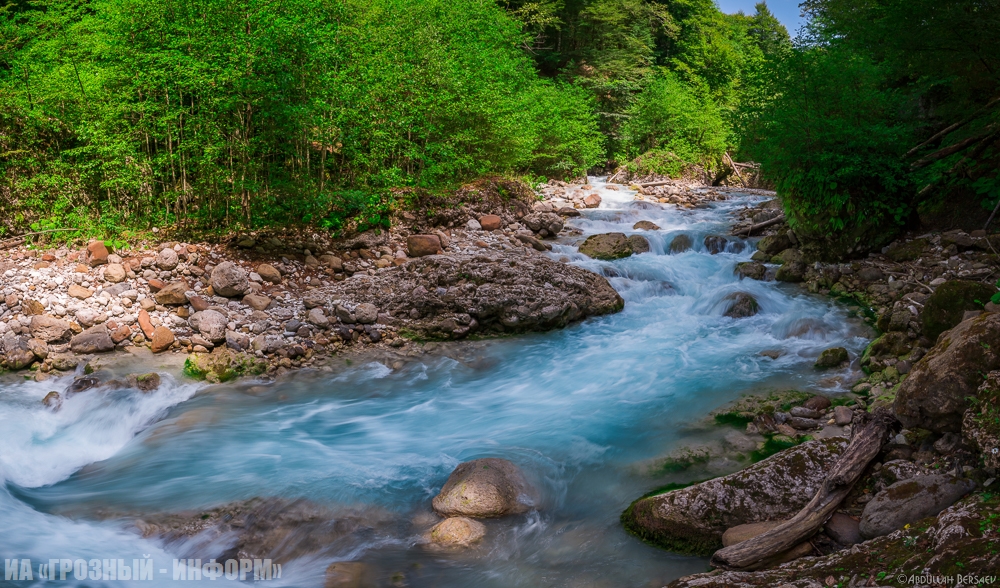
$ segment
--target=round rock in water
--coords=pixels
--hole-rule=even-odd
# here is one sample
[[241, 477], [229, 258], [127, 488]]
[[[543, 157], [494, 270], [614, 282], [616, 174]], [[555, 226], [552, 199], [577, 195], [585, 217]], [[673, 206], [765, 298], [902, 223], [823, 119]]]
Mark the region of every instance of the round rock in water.
[[466, 517], [453, 517], [445, 520], [433, 527], [429, 534], [429, 540], [432, 544], [444, 547], [469, 547], [483, 539], [486, 533], [486, 527], [482, 523]]
[[536, 500], [534, 491], [528, 484], [519, 468], [508, 460], [497, 458], [483, 458], [460, 464], [453, 472], [438, 495], [433, 500], [432, 505], [434, 510], [443, 516], [496, 517], [526, 512], [532, 508]]

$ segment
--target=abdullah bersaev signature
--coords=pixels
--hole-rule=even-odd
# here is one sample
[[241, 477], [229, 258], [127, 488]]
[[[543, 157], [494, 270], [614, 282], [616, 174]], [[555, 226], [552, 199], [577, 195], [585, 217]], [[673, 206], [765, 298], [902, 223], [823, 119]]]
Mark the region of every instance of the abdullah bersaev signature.
[[173, 580], [213, 580], [220, 579], [244, 581], [250, 579], [258, 581], [281, 578], [281, 564], [274, 564], [271, 559], [230, 559], [220, 563], [213, 559], [203, 563], [201, 559], [173, 559], [171, 571], [166, 568], [156, 568], [150, 556], [144, 554], [143, 559], [51, 559], [36, 564], [30, 559], [4, 559], [4, 579], [8, 581], [59, 580], [111, 580], [152, 581], [156, 577], [162, 578], [169, 577]]

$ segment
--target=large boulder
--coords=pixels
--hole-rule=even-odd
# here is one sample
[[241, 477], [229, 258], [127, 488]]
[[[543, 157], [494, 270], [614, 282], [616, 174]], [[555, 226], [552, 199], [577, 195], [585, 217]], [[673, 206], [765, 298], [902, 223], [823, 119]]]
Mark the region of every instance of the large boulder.
[[210, 282], [213, 289], [216, 294], [221, 296], [230, 297], [242, 296], [249, 290], [248, 274], [243, 268], [232, 262], [223, 262], [214, 268], [212, 272]]
[[68, 322], [48, 315], [36, 315], [32, 317], [30, 324], [30, 331], [33, 337], [43, 340], [48, 343], [58, 342], [67, 339], [72, 336], [72, 331]]
[[675, 552], [707, 556], [723, 546], [721, 537], [727, 529], [749, 523], [778, 520], [790, 518], [811, 500], [827, 474], [847, 445], [846, 438], [835, 437], [808, 442], [778, 453], [739, 472], [666, 493], [641, 498], [632, 503], [620, 518], [627, 530], [645, 540]]
[[460, 464], [449, 477], [439, 494], [432, 501], [433, 509], [442, 516], [497, 517], [526, 512], [535, 506], [538, 499], [534, 489], [528, 484], [519, 468], [508, 460], [497, 458], [483, 458]]
[[607, 233], [603, 234], [593, 235], [587, 238], [579, 248], [580, 253], [595, 259], [606, 260], [613, 260], [631, 256], [633, 253], [633, 247], [627, 236], [622, 233]]
[[105, 324], [100, 324], [83, 331], [73, 337], [70, 342], [71, 350], [75, 353], [79, 354], [108, 352], [114, 350], [115, 345]]
[[913, 477], [893, 484], [880, 492], [865, 506], [860, 524], [860, 534], [867, 539], [886, 535], [908, 524], [937, 514], [949, 507], [963, 496], [975, 488], [973, 481], [940, 474]]
[[[346, 324], [356, 322], [359, 303], [371, 304], [397, 326], [423, 338], [438, 339], [459, 339], [474, 333], [509, 333], [547, 330], [562, 327], [588, 317], [616, 312], [623, 308], [625, 302], [604, 277], [571, 264], [560, 263], [546, 256], [525, 256], [515, 250], [508, 252], [487, 250], [473, 255], [458, 253], [415, 258], [400, 266], [386, 269], [364, 279], [343, 280], [316, 290], [325, 295], [327, 300], [341, 300], [345, 308], [356, 307], [339, 319]], [[372, 316], [362, 312], [362, 319]]]
[[952, 280], [940, 285], [926, 301], [921, 316], [923, 334], [933, 341], [943, 332], [959, 324], [962, 320], [965, 312], [971, 310], [981, 310], [985, 304], [996, 291], [996, 288], [978, 282], [963, 280]]
[[986, 313], [964, 322], [942, 334], [937, 343], [912, 369], [897, 391], [893, 408], [899, 420], [908, 428], [920, 427], [937, 432], [959, 432], [964, 412], [968, 407], [968, 398], [974, 396], [986, 373], [1000, 368], [1000, 313]]

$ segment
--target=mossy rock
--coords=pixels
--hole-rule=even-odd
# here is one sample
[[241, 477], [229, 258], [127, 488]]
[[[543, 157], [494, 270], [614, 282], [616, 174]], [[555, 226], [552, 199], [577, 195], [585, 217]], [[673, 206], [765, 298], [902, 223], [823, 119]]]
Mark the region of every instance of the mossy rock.
[[846, 348], [840, 347], [826, 349], [822, 352], [814, 365], [817, 369], [825, 369], [834, 368], [850, 360]]
[[786, 232], [782, 232], [777, 234], [763, 237], [757, 244], [757, 250], [762, 252], [770, 256], [774, 256], [792, 247], [792, 244]]
[[741, 471], [682, 489], [637, 499], [622, 513], [621, 521], [626, 530], [651, 544], [679, 553], [707, 556], [722, 546], [722, 535], [726, 529], [742, 524], [787, 518], [798, 512], [812, 497], [847, 445], [846, 438], [832, 438], [805, 443], [780, 452]]
[[184, 363], [184, 374], [190, 377], [214, 383], [229, 381], [245, 375], [258, 375], [266, 371], [266, 363], [246, 354], [233, 352], [227, 348], [218, 348], [209, 354], [190, 354]]
[[760, 281], [765, 279], [767, 271], [767, 268], [761, 263], [753, 261], [748, 262], [741, 262], [737, 264], [734, 270], [734, 275], [737, 275], [741, 279], [748, 278]]
[[784, 391], [771, 391], [765, 394], [747, 395], [726, 405], [720, 409], [712, 412], [710, 416], [719, 424], [730, 425], [741, 427], [753, 421], [756, 417], [780, 411], [784, 412], [789, 410], [794, 406], [798, 406], [814, 395], [812, 394], [795, 390], [786, 390]]
[[602, 260], [612, 260], [619, 259], [631, 256], [634, 252], [632, 242], [622, 233], [607, 233], [605, 234], [593, 235], [587, 238], [579, 248], [580, 253], [592, 258]]
[[960, 323], [965, 312], [971, 310], [982, 310], [985, 304], [997, 290], [993, 287], [977, 282], [965, 280], [954, 280], [943, 283], [927, 300], [921, 316], [923, 333], [933, 341], [943, 332], [952, 328]]
[[871, 342], [865, 350], [862, 356], [861, 361], [862, 366], [867, 366], [872, 358], [893, 357], [900, 357], [906, 355], [912, 350], [913, 343], [904, 332], [887, 332]]
[[929, 245], [928, 239], [921, 238], [893, 246], [892, 245], [885, 255], [891, 260], [897, 262], [903, 262], [916, 260], [922, 255]]

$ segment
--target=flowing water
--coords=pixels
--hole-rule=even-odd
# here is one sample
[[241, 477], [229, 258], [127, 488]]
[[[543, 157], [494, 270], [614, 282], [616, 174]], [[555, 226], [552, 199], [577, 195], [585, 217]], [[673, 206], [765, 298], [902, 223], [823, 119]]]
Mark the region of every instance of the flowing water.
[[[31, 558], [36, 581], [12, 582], [17, 586], [39, 585], [37, 565], [54, 558], [152, 558], [154, 578], [131, 585], [187, 585], [171, 580], [174, 557], [220, 558], [232, 537], [203, 538], [200, 543], [164, 542], [136, 534], [133, 520], [145, 513], [189, 511], [255, 497], [304, 498], [334, 510], [345, 509], [376, 521], [367, 535], [328, 545], [283, 565], [281, 578], [262, 584], [278, 586], [322, 586], [325, 568], [334, 561], [366, 561], [380, 585], [427, 587], [660, 586], [678, 576], [706, 570], [707, 560], [665, 553], [625, 534], [617, 519], [631, 501], [670, 479], [653, 477], [640, 465], [703, 433], [706, 413], [749, 390], [771, 387], [808, 389], [836, 385], [811, 368], [821, 349], [842, 344], [855, 354], [864, 346], [865, 328], [844, 308], [792, 286], [736, 279], [732, 269], [752, 252], [710, 254], [703, 245], [704, 236], [726, 233], [731, 211], [760, 198], [744, 194], [691, 210], [634, 201], [632, 191], [611, 190], [595, 179], [603, 204], [569, 223], [586, 234], [614, 231], [646, 235], [653, 251], [614, 262], [594, 261], [577, 253], [571, 237], [554, 246], [553, 256], [606, 275], [627, 302], [623, 313], [589, 320], [560, 331], [492, 341], [443, 344], [402, 361], [339, 360], [334, 371], [303, 372], [267, 386], [244, 383], [206, 387], [167, 377], [159, 392], [144, 395], [129, 389], [91, 391], [71, 397], [55, 415], [40, 405], [44, 393], [69, 383], [0, 380], [0, 553], [4, 559]], [[536, 512], [486, 522], [489, 534], [480, 548], [463, 553], [433, 552], [420, 544], [420, 535], [432, 523], [429, 503], [458, 462], [486, 456], [504, 457], [519, 464], [544, 496]], [[748, 291], [760, 302], [760, 313], [744, 320], [724, 317], [726, 294]], [[672, 237], [684, 233], [694, 238], [692, 251], [666, 255]], [[58, 585], [121, 586], [131, 582], [74, 579], [71, 571]], [[660, 231], [632, 231], [637, 220], [652, 220]], [[776, 361], [759, 355], [762, 349], [784, 352]]]

